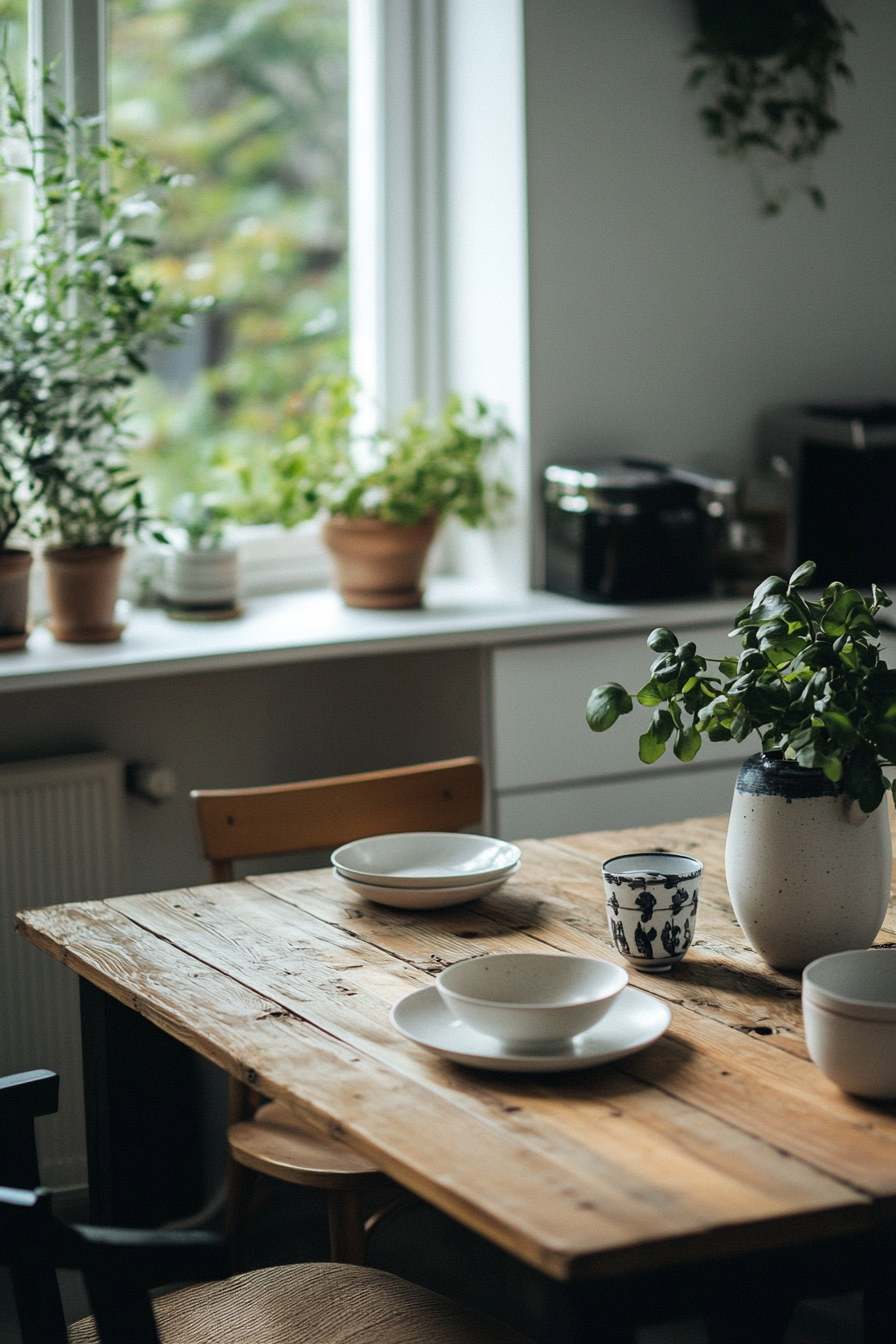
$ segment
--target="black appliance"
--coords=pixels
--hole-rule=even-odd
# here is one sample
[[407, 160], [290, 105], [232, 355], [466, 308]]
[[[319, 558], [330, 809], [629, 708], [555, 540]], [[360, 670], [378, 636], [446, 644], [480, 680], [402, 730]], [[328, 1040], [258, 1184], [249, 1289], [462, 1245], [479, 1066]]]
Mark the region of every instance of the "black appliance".
[[693, 597], [711, 593], [714, 555], [725, 518], [734, 499], [735, 483], [640, 458], [586, 463], [553, 464], [544, 470], [546, 589], [592, 602], [621, 603], [655, 599]]
[[896, 579], [896, 403], [855, 405], [811, 405], [769, 416], [764, 429], [764, 448], [786, 462], [793, 476], [792, 511], [788, 550], [792, 564], [812, 559], [817, 563], [816, 583], [823, 585], [835, 580], [867, 590], [873, 582], [884, 585]]

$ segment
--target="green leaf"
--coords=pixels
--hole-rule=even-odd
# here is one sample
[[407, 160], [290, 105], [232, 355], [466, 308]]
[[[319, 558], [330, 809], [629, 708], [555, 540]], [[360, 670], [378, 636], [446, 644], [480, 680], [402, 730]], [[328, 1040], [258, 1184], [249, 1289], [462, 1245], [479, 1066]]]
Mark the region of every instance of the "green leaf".
[[683, 762], [690, 762], [697, 754], [701, 745], [701, 734], [694, 726], [685, 727], [677, 734], [673, 749], [675, 756]]
[[845, 713], [835, 710], [829, 710], [821, 714], [822, 721], [830, 737], [835, 744], [847, 751], [851, 750], [859, 740], [859, 735]]
[[874, 605], [879, 608], [885, 608], [892, 605], [892, 601], [884, 590], [880, 589], [876, 584], [872, 583], [872, 594]]
[[675, 726], [673, 715], [667, 710], [659, 709], [654, 712], [649, 731], [658, 742], [666, 742], [674, 730]]
[[653, 763], [665, 753], [665, 742], [656, 738], [651, 727], [639, 739], [639, 757], [641, 761], [647, 764]]
[[637, 699], [640, 704], [646, 707], [651, 707], [663, 703], [665, 698], [658, 689], [656, 682], [652, 678], [637, 694]]
[[589, 698], [586, 709], [586, 719], [590, 728], [596, 732], [606, 731], [615, 723], [620, 716], [631, 712], [633, 705], [629, 693], [619, 683], [608, 683], [593, 690]]
[[719, 671], [720, 675], [726, 678], [732, 678], [737, 674], [739, 665], [737, 659], [733, 657], [728, 657], [721, 660], [719, 664]]
[[812, 561], [805, 561], [791, 574], [787, 589], [799, 588], [808, 586], [816, 572], [816, 563]]
[[675, 651], [678, 646], [677, 636], [670, 630], [664, 627], [658, 627], [653, 630], [648, 637], [647, 642], [649, 648], [658, 653], [670, 653]]
[[843, 768], [842, 761], [837, 757], [827, 757], [823, 764], [822, 768], [826, 777], [833, 782], [837, 782], [842, 778], [843, 772]]

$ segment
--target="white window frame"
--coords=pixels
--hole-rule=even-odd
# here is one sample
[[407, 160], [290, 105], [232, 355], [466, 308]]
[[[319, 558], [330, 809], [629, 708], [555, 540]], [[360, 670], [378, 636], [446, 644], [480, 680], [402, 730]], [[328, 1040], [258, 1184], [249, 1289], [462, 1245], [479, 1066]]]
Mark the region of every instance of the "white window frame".
[[[449, 528], [440, 566], [498, 589], [517, 591], [529, 587], [528, 319], [522, 0], [349, 0], [349, 215], [351, 363], [362, 389], [361, 427], [390, 422], [415, 400], [437, 409], [449, 390], [484, 397], [506, 416], [517, 438], [510, 469], [517, 498], [513, 525], [488, 534]], [[56, 86], [70, 111], [105, 116], [106, 0], [29, 0], [29, 97], [36, 112], [41, 94], [37, 71], [57, 59]], [[326, 561], [313, 525], [282, 536], [252, 528], [249, 592], [282, 589], [294, 553], [297, 587], [325, 583]]]

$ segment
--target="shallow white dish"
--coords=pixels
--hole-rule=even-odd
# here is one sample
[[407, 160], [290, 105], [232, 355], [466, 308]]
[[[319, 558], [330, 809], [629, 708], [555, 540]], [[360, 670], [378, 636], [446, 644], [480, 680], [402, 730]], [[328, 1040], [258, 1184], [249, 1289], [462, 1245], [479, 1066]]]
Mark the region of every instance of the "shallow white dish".
[[363, 883], [393, 887], [443, 887], [473, 884], [508, 873], [521, 860], [521, 851], [516, 845], [489, 837], [451, 832], [404, 832], [365, 838], [339, 847], [331, 856], [332, 865], [345, 877]]
[[559, 1045], [592, 1028], [609, 1009], [628, 982], [628, 972], [619, 965], [599, 958], [546, 952], [542, 953], [498, 953], [470, 958], [447, 967], [437, 976], [436, 985], [451, 1013], [476, 1030], [500, 1040], [505, 1048], [527, 1051], [535, 1046]]
[[460, 904], [495, 890], [517, 871], [520, 865], [518, 861], [509, 871], [498, 877], [491, 877], [476, 883], [445, 887], [388, 887], [357, 882], [334, 870], [334, 875], [339, 883], [347, 887], [356, 895], [383, 905], [407, 909], [438, 909]]
[[611, 1062], [644, 1048], [660, 1037], [671, 1022], [671, 1011], [664, 1002], [642, 991], [629, 987], [623, 990], [606, 1014], [589, 1030], [561, 1045], [536, 1047], [523, 1051], [502, 1046], [500, 1042], [473, 1029], [454, 1017], [434, 985], [412, 992], [395, 1004], [390, 1014], [392, 1025], [404, 1036], [449, 1060], [475, 1068], [511, 1072], [564, 1072]]

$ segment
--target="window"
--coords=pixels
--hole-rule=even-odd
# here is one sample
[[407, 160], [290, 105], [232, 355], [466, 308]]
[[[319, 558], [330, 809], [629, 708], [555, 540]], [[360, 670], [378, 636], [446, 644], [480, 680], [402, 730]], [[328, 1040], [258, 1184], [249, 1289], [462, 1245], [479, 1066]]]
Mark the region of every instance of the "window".
[[[347, 0], [108, 0], [108, 124], [111, 133], [193, 181], [172, 191], [166, 225], [151, 266], [168, 288], [195, 296], [211, 294], [216, 302], [179, 346], [160, 351], [151, 374], [137, 385], [137, 460], [164, 511], [181, 492], [213, 489], [225, 466], [239, 465], [261, 483], [270, 445], [289, 437], [291, 403], [312, 375], [347, 372]], [[248, 522], [269, 522], [261, 497], [247, 516]]]
[[[438, 405], [449, 389], [485, 397], [504, 413], [518, 434], [517, 521], [512, 535], [475, 539], [470, 559], [459, 546], [454, 565], [518, 588], [528, 581], [526, 243], [521, 0], [292, 0], [30, 0], [30, 42], [40, 60], [62, 54], [58, 82], [81, 111], [100, 110], [108, 62], [109, 119], [114, 132], [193, 173], [195, 185], [181, 193], [159, 266], [195, 292], [217, 292], [219, 307], [179, 351], [162, 355], [139, 394], [137, 426], [164, 499], [193, 482], [219, 451], [253, 458], [281, 427], [290, 396], [312, 367], [355, 369], [372, 415], [391, 420], [415, 399]], [[351, 201], [351, 274], [347, 263], [348, 195]], [[0, 15], [8, 15], [25, 0], [0, 0]]]

